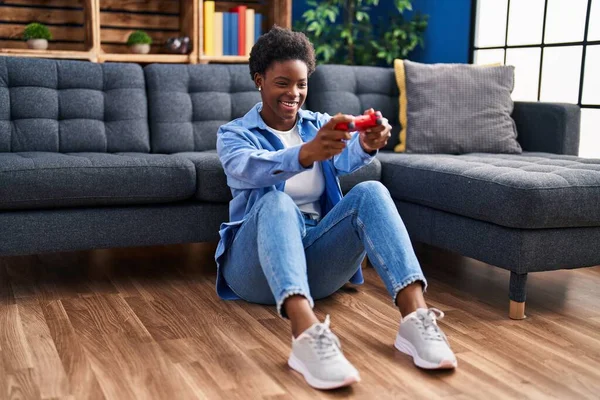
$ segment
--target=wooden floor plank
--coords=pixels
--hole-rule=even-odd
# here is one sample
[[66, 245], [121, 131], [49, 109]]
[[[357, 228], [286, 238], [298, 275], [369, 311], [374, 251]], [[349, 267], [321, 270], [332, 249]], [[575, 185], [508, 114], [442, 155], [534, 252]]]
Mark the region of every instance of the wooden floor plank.
[[347, 356], [361, 372], [362, 381], [353, 387], [330, 392], [315, 391], [287, 366], [291, 342], [289, 322], [280, 318], [272, 306], [261, 306], [240, 301], [222, 302], [214, 292], [214, 244], [150, 247], [0, 258], [0, 398], [15, 399], [248, 399], [415, 399], [596, 398], [600, 388], [600, 303], [596, 293], [600, 283], [600, 267], [531, 274], [528, 283], [527, 320], [514, 321], [507, 318], [508, 272], [476, 261], [428, 247], [416, 248], [430, 285], [425, 299], [447, 315], [440, 322], [460, 362], [456, 372], [429, 372], [415, 368], [411, 359], [392, 347], [401, 317], [373, 267], [365, 269], [365, 286], [348, 285], [329, 298], [317, 301], [315, 310], [319, 319], [331, 314], [332, 329], [338, 334]]
[[178, 335], [176, 330], [163, 318], [160, 315], [150, 302], [148, 302], [140, 296], [128, 297], [124, 299], [131, 310], [141, 322], [151, 336], [153, 340], [159, 341], [176, 339], [184, 335]]
[[42, 398], [40, 393], [39, 386], [34, 375], [35, 373], [33, 369], [26, 369], [18, 371], [14, 371], [5, 376], [6, 384], [6, 398], [11, 400], [24, 399], [40, 399]]
[[73, 328], [66, 312], [60, 301], [53, 301], [44, 308], [44, 315], [50, 332], [70, 383], [70, 394], [77, 399], [105, 399], [104, 395], [92, 369], [83, 347], [80, 342], [80, 339]]
[[97, 341], [84, 341], [83, 346], [87, 357], [90, 362], [91, 367], [106, 399], [124, 399], [135, 398], [135, 388], [132, 387], [131, 382], [127, 380], [114, 354], [110, 354], [105, 349], [109, 346], [103, 347], [96, 347]]
[[202, 366], [202, 364], [198, 362], [194, 362], [190, 363], [179, 363], [174, 365], [175, 370], [192, 389], [198, 399], [220, 399], [233, 398], [232, 394], [224, 391], [218, 385]]
[[36, 383], [39, 385], [40, 394], [42, 398], [53, 398], [67, 396], [70, 390], [67, 376], [57, 351], [56, 346], [49, 329], [41, 307], [37, 299], [31, 298], [17, 300], [17, 304], [26, 339], [32, 351], [33, 370]]
[[99, 329], [94, 319], [90, 313], [83, 298], [69, 299], [62, 300], [63, 306], [76, 335], [98, 383], [105, 398], [110, 399], [135, 398], [130, 384], [126, 380], [123, 372], [120, 368], [115, 355], [110, 353], [106, 337], [102, 334], [103, 330]]
[[15, 304], [14, 294], [13, 293], [9, 276], [7, 272], [4, 264], [2, 258], [0, 258], [0, 306], [6, 306], [10, 305]]
[[9, 372], [29, 369], [33, 368], [32, 356], [29, 344], [26, 338], [21, 321], [18, 307], [15, 303], [14, 305], [6, 305], [0, 306], [0, 348], [2, 352], [2, 357], [4, 368]]

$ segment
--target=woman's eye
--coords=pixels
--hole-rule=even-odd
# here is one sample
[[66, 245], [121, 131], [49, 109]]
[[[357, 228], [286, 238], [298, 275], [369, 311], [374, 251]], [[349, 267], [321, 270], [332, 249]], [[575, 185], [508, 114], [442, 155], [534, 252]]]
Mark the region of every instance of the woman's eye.
[[288, 86], [287, 85], [287, 83], [281, 82], [277, 82], [276, 85], [282, 87]]
[[301, 89], [304, 89], [308, 86], [305, 84], [301, 84], [297, 86]]

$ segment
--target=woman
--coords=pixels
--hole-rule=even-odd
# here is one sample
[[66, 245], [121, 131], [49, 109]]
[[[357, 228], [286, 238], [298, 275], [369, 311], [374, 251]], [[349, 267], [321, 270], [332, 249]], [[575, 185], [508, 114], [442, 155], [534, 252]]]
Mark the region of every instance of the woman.
[[329, 328], [329, 317], [321, 323], [313, 313], [313, 300], [329, 296], [349, 281], [356, 284], [362, 283], [361, 262], [366, 253], [386, 286], [402, 316], [395, 344], [399, 350], [412, 356], [415, 364], [423, 368], [455, 368], [457, 361], [435, 319], [444, 317], [440, 311], [427, 308], [422, 294], [427, 284], [413, 250], [405, 228], [387, 189], [380, 182], [371, 181], [356, 185], [343, 199], [337, 176], [350, 173], [371, 162], [379, 149], [386, 145], [391, 128], [386, 118], [378, 127], [355, 133], [333, 129], [338, 122], [352, 122], [353, 117], [339, 114], [333, 117], [300, 109], [307, 95], [308, 78], [315, 68], [314, 49], [304, 34], [276, 27], [260, 38], [252, 49], [249, 62], [251, 76], [263, 100], [244, 116], [220, 127], [216, 146], [233, 195], [230, 205], [230, 222], [222, 225], [216, 257], [218, 265], [217, 292], [224, 299], [241, 299], [258, 304], [275, 304], [281, 316], [290, 320], [293, 338], [289, 366], [302, 374], [311, 386], [322, 389], [341, 387], [360, 381], [359, 373], [344, 356], [338, 339]]

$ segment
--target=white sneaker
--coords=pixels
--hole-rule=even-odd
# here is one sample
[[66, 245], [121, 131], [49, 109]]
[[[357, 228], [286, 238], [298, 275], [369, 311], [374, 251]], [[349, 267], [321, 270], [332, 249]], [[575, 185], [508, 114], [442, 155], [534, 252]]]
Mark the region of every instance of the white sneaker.
[[400, 351], [413, 357], [414, 364], [421, 368], [428, 369], [451, 369], [457, 367], [457, 360], [448, 343], [448, 339], [437, 324], [437, 319], [441, 319], [445, 316], [443, 312], [435, 308], [427, 309], [420, 308], [402, 319], [395, 342], [395, 347]]
[[360, 374], [345, 357], [341, 350], [341, 345], [336, 335], [329, 329], [330, 319], [328, 314], [324, 323], [316, 323], [292, 341], [292, 351], [287, 364], [293, 369], [302, 374], [309, 385], [318, 389], [333, 389], [343, 387], [360, 381]]

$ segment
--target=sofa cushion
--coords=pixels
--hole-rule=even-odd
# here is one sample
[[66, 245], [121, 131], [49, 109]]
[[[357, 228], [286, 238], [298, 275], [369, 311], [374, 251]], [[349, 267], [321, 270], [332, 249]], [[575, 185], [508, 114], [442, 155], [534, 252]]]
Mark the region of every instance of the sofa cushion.
[[202, 201], [211, 202], [229, 202], [232, 198], [231, 191], [227, 184], [227, 181], [225, 173], [216, 150], [200, 152], [188, 152], [176, 153], [176, 155], [190, 160], [195, 165], [196, 171], [196, 191], [195, 198]]
[[0, 153], [0, 209], [15, 209], [84, 206], [160, 203], [191, 198], [195, 192], [196, 178], [194, 164], [184, 158], [175, 156], [138, 153], [72, 153], [66, 154], [47, 152], [21, 152], [17, 153]]
[[517, 135], [515, 123], [511, 116], [514, 106], [511, 95], [514, 85], [514, 66], [491, 66], [487, 67], [459, 64], [423, 64], [406, 60], [395, 60], [395, 69], [397, 82], [401, 95], [400, 123], [403, 127], [400, 136], [400, 143], [394, 150], [398, 152], [463, 154], [476, 152], [495, 153], [521, 153], [522, 149], [516, 139]]
[[368, 108], [373, 108], [382, 112], [383, 116], [387, 118], [392, 126], [392, 135], [385, 149], [391, 150], [398, 144], [400, 127], [398, 120], [398, 87], [395, 80], [393, 68], [337, 65], [319, 65], [309, 79], [309, 88], [306, 106], [308, 110], [321, 112], [334, 115], [340, 112], [353, 115], [362, 115]]
[[600, 226], [600, 159], [586, 159], [573, 156], [538, 153], [525, 153], [521, 155], [501, 154], [434, 155], [412, 154], [397, 154], [386, 152], [378, 155], [382, 165], [382, 181], [395, 199], [419, 204], [460, 215], [514, 228], [550, 228]]
[[350, 174], [341, 176], [340, 181], [341, 187], [344, 194], [346, 193], [353, 187], [359, 183], [366, 181], [372, 180], [379, 181], [381, 180], [381, 163], [376, 157], [372, 162], [362, 167], [358, 170]]
[[147, 103], [143, 71], [138, 64], [111, 63], [101, 64], [78, 61], [0, 57], [0, 152], [29, 152], [33, 151], [52, 152], [149, 152], [150, 147], [147, 114]]
[[153, 64], [145, 67], [149, 104], [149, 115], [153, 152], [166, 153], [186, 152], [212, 150], [216, 148], [216, 134], [219, 126], [244, 115], [257, 103], [261, 101], [260, 95], [251, 79], [248, 64], [234, 65], [177, 65]]
[[[225, 173], [216, 150], [201, 152], [188, 152], [176, 153], [176, 155], [186, 158], [193, 162], [196, 167], [197, 188], [195, 198], [201, 201], [212, 202], [229, 202], [232, 198], [230, 188], [228, 187]], [[381, 177], [381, 164], [378, 159], [374, 159], [371, 163], [350, 174], [340, 177], [340, 182], [343, 193], [347, 193], [352, 187], [361, 182], [369, 180], [375, 180], [379, 181]]]

